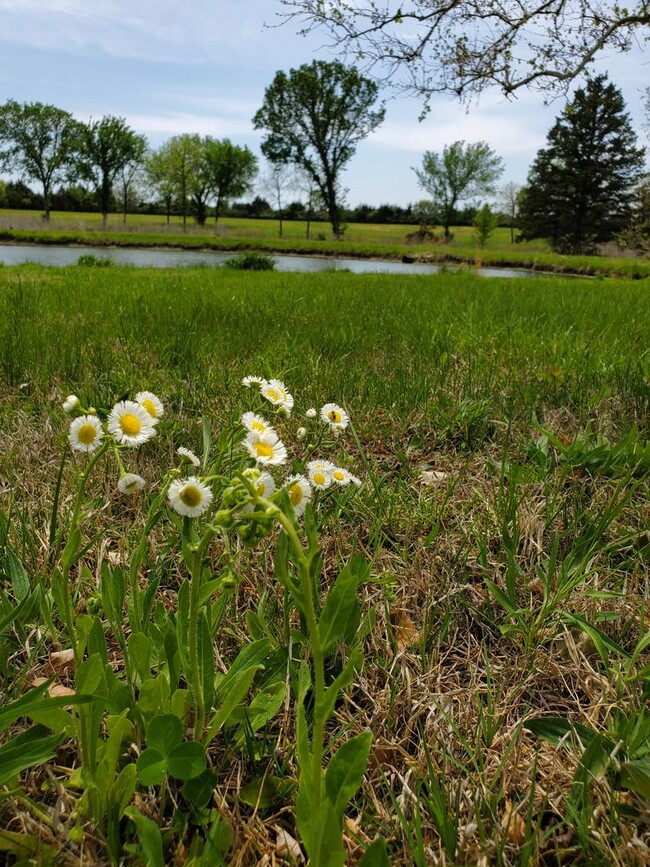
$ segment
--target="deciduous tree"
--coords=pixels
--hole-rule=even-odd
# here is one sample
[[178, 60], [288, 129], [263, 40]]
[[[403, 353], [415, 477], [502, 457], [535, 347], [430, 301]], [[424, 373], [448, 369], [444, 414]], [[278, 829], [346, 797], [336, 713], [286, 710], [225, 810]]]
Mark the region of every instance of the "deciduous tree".
[[309, 175], [323, 198], [335, 239], [341, 236], [340, 193], [340, 174], [355, 152], [357, 144], [369, 135], [383, 121], [385, 113], [383, 107], [373, 110], [378, 94], [378, 85], [361, 75], [356, 69], [337, 62], [313, 61], [287, 73], [278, 70], [272, 83], [266, 90], [263, 104], [252, 120], [255, 128], [268, 130], [261, 147], [265, 156], [273, 163], [293, 163]]
[[146, 150], [146, 139], [131, 129], [124, 118], [105, 116], [100, 120], [78, 125], [75, 164], [75, 170], [79, 178], [91, 185], [97, 196], [105, 229], [113, 195], [113, 185], [117, 177], [126, 167], [143, 161]]
[[257, 159], [248, 147], [235, 145], [228, 139], [218, 140], [207, 137], [204, 143], [203, 159], [205, 175], [214, 205], [215, 232], [223, 206], [228, 200], [242, 196], [251, 190], [257, 171]]
[[290, 11], [284, 17], [303, 24], [302, 31], [324, 30], [353, 62], [361, 61], [379, 76], [422, 98], [426, 109], [433, 94], [447, 92], [467, 101], [494, 84], [509, 95], [524, 87], [534, 86], [548, 93], [563, 91], [602, 51], [626, 52], [638, 37], [647, 38], [650, 21], [650, 7], [647, 0], [634, 0], [627, 4], [595, 0], [421, 0], [377, 0], [361, 3], [356, 0], [281, 0]]
[[17, 173], [25, 182], [36, 181], [42, 186], [44, 214], [46, 220], [50, 219], [51, 195], [55, 185], [63, 181], [70, 163], [76, 123], [71, 114], [57, 107], [38, 102], [20, 104], [14, 100], [8, 100], [0, 109], [0, 168]]
[[421, 170], [413, 169], [418, 177], [418, 183], [431, 197], [447, 239], [450, 234], [449, 228], [459, 201], [490, 195], [495, 192], [495, 186], [503, 171], [503, 161], [485, 142], [471, 143], [458, 141], [444, 147], [442, 155], [429, 151], [424, 153]]
[[555, 249], [565, 252], [591, 252], [597, 243], [608, 240], [628, 224], [631, 216], [634, 190], [643, 166], [644, 148], [639, 148], [620, 90], [603, 76], [597, 76], [577, 91], [555, 122], [547, 137], [547, 146], [539, 151], [530, 170], [520, 212], [521, 235], [526, 238], [541, 237], [549, 239]]

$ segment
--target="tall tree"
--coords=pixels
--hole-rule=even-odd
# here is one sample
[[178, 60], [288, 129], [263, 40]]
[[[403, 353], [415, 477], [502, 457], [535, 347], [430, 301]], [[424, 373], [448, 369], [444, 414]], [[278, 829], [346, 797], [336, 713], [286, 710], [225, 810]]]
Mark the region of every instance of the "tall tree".
[[51, 195], [55, 186], [63, 181], [70, 163], [76, 123], [71, 114], [57, 107], [38, 102], [20, 104], [14, 100], [10, 100], [0, 107], [0, 168], [17, 173], [25, 182], [36, 181], [41, 184], [43, 192], [44, 218], [50, 220]]
[[284, 217], [283, 204], [285, 200], [285, 192], [296, 190], [296, 176], [292, 166], [286, 164], [276, 163], [270, 165], [267, 172], [260, 178], [259, 187], [262, 193], [268, 196], [274, 205], [279, 224], [279, 237], [283, 238], [283, 223]]
[[529, 173], [520, 212], [520, 222], [523, 238], [540, 237], [549, 238], [554, 248], [566, 252], [592, 252], [597, 243], [608, 240], [627, 225], [630, 219], [635, 186], [640, 176], [644, 159], [644, 148], [639, 148], [620, 90], [602, 75], [588, 81], [586, 87], [577, 90], [572, 101], [567, 104], [547, 136], [547, 146], [539, 151]]
[[146, 138], [134, 132], [127, 124], [124, 118], [105, 116], [100, 120], [78, 125], [77, 152], [75, 162], [75, 168], [79, 178], [89, 183], [95, 191], [102, 216], [103, 226], [105, 229], [113, 195], [113, 183], [126, 166], [143, 161], [146, 150]]
[[370, 134], [384, 119], [385, 109], [372, 110], [378, 95], [378, 85], [361, 75], [356, 69], [337, 62], [313, 61], [287, 73], [278, 70], [271, 85], [266, 89], [263, 104], [253, 118], [254, 128], [269, 130], [261, 146], [263, 154], [273, 163], [294, 163], [312, 178], [324, 201], [335, 239], [341, 236], [340, 193], [340, 174], [356, 151], [356, 145]]
[[206, 179], [214, 202], [215, 230], [216, 231], [220, 214], [224, 205], [228, 200], [239, 197], [250, 191], [257, 173], [257, 159], [248, 147], [233, 145], [229, 139], [217, 140], [207, 137], [204, 143], [203, 159]]
[[419, 184], [431, 197], [447, 239], [450, 235], [449, 228], [459, 201], [490, 195], [495, 192], [495, 186], [503, 171], [503, 162], [485, 142], [471, 143], [457, 141], [444, 147], [442, 155], [428, 151], [424, 153], [421, 170], [415, 169]]
[[305, 23], [301, 31], [324, 30], [341, 49], [353, 58], [359, 58], [383, 80], [388, 77], [397, 85], [424, 100], [426, 110], [434, 93], [450, 93], [467, 101], [494, 84], [507, 95], [531, 86], [553, 93], [564, 90], [603, 50], [624, 52], [630, 49], [639, 35], [646, 38], [650, 20], [650, 7], [647, 0], [633, 0], [626, 4], [593, 0], [475, 0], [374, 0], [365, 4], [355, 0], [281, 0], [290, 10], [284, 18]]
[[193, 134], [182, 134], [173, 137], [164, 143], [152, 156], [148, 162], [149, 176], [163, 198], [177, 203], [181, 213], [184, 231], [186, 231], [190, 197], [197, 196], [197, 178], [201, 170], [201, 143], [200, 136]]
[[145, 170], [148, 183], [154, 194], [165, 205], [166, 221], [169, 226], [172, 206], [174, 202], [175, 190], [173, 178], [171, 174], [168, 149], [164, 144], [162, 147], [149, 153], [145, 161]]

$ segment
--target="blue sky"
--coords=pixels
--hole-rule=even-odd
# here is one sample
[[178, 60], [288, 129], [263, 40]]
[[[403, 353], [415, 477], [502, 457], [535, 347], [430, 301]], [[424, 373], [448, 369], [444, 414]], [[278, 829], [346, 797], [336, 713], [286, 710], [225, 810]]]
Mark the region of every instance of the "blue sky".
[[[145, 134], [154, 148], [172, 135], [188, 132], [228, 138], [259, 153], [261, 133], [253, 130], [251, 118], [262, 102], [264, 91], [278, 69], [286, 70], [315, 59], [335, 59], [322, 36], [300, 37], [291, 23], [273, 27], [283, 6], [276, 0], [17, 0], [0, 0], [0, 103], [11, 97], [21, 102], [39, 101], [63, 107], [82, 121], [110, 114], [124, 117], [137, 132]], [[402, 97], [396, 98], [386, 91], [386, 122], [359, 146], [342, 179], [349, 205], [392, 203], [404, 205], [424, 197], [411, 167], [419, 167], [425, 150], [439, 151], [454, 140], [485, 141], [504, 159], [506, 170], [501, 181], [524, 183], [529, 166], [563, 104], [559, 100], [546, 107], [540, 94], [528, 91], [509, 103], [497, 92], [488, 93], [468, 111], [447, 96], [436, 99], [426, 120], [418, 122], [419, 102]], [[598, 65], [623, 91], [636, 131], [644, 145], [641, 92], [648, 82], [648, 59], [640, 48], [629, 56], [603, 56]]]

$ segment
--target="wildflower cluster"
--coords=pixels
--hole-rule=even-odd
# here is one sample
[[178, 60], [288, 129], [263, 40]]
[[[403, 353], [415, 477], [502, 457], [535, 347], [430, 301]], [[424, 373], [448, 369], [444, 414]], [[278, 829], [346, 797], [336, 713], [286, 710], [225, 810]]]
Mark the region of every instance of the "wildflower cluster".
[[[184, 518], [198, 518], [206, 514], [215, 500], [215, 481], [225, 481], [218, 510], [212, 520], [223, 527], [236, 526], [241, 539], [251, 543], [267, 533], [272, 521], [271, 513], [281, 492], [285, 492], [295, 518], [301, 517], [316, 495], [334, 486], [361, 485], [358, 477], [329, 460], [315, 458], [314, 454], [328, 433], [338, 438], [349, 426], [349, 417], [343, 408], [334, 403], [325, 403], [319, 411], [312, 407], [304, 413], [304, 422], [295, 433], [296, 440], [302, 443], [306, 458], [302, 464], [303, 472], [293, 472], [281, 479], [272, 474], [289, 463], [289, 452], [274, 424], [257, 411], [247, 411], [242, 414], [243, 439], [236, 433], [234, 439], [239, 445], [239, 471], [229, 481], [217, 476], [200, 474], [201, 459], [185, 446], [178, 447], [179, 466], [171, 470], [162, 486], [171, 507]], [[117, 488], [123, 494], [138, 494], [147, 484], [143, 477], [124, 468], [122, 457], [125, 450], [139, 447], [155, 436], [157, 426], [165, 411], [162, 401], [153, 392], [141, 391], [131, 400], [118, 401], [103, 421], [93, 407], [84, 407], [76, 395], [69, 395], [62, 405], [65, 412], [78, 414], [70, 424], [68, 439], [72, 450], [97, 456], [106, 451], [112, 451], [121, 470]], [[268, 410], [273, 413], [279, 423], [286, 423], [294, 411], [294, 397], [281, 380], [247, 375], [241, 383], [247, 388], [256, 388]]]
[[[306, 463], [304, 474], [292, 475], [279, 487], [285, 489], [296, 517], [301, 517], [316, 492], [325, 490], [333, 485], [360, 484], [360, 479], [345, 469], [327, 460], [311, 460]], [[288, 462], [287, 448], [272, 424], [259, 414], [248, 411], [241, 416], [241, 423], [246, 431], [243, 446], [259, 468], [264, 469], [283, 465]], [[294, 408], [294, 399], [283, 382], [277, 379], [268, 380], [255, 376], [246, 376], [241, 383], [248, 388], [256, 386], [262, 398], [270, 403], [280, 419], [289, 418]], [[348, 426], [349, 418], [344, 409], [333, 403], [327, 403], [320, 409], [320, 414], [312, 407], [304, 413], [306, 425], [318, 417], [327, 424], [329, 431], [338, 437]], [[275, 481], [267, 470], [256, 481], [259, 495], [267, 499], [275, 492]], [[300, 426], [295, 434], [300, 442], [308, 437], [307, 426]], [[322, 431], [316, 437], [316, 445], [308, 444], [313, 450], [322, 440]]]

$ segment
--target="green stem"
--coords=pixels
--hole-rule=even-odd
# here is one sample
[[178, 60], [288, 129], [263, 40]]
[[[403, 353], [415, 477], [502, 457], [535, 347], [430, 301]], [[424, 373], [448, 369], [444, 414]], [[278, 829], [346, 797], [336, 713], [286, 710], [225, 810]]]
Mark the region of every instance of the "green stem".
[[196, 712], [194, 737], [199, 741], [204, 727], [206, 711], [201, 678], [199, 659], [198, 641], [199, 623], [199, 600], [201, 584], [203, 559], [207, 548], [215, 534], [215, 528], [207, 527], [204, 534], [199, 543], [195, 546], [192, 567], [189, 612], [189, 640], [190, 678]]

